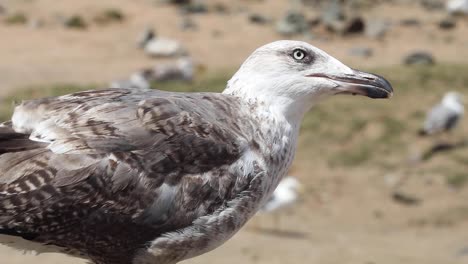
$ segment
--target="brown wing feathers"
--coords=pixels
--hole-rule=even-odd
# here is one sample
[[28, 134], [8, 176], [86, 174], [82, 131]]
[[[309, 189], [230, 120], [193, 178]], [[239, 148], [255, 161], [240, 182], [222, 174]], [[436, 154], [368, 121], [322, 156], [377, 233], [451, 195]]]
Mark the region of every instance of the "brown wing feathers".
[[[230, 98], [213, 98], [209, 95], [188, 95], [183, 98], [155, 91], [151, 94], [140, 94], [128, 91], [118, 91], [104, 90], [77, 94], [24, 105], [23, 111], [34, 112], [36, 106], [41, 104], [41, 117], [55, 118], [54, 122], [49, 122], [41, 132], [46, 137], [54, 139], [51, 144], [32, 141], [27, 134], [16, 133], [8, 124], [0, 128], [0, 233], [9, 234], [84, 252], [98, 263], [121, 263], [114, 260], [127, 261], [133, 251], [158, 235], [186, 226], [198, 216], [212, 212], [220, 205], [220, 201], [233, 196], [232, 191], [236, 184], [235, 177], [226, 172], [229, 165], [239, 158], [244, 148], [236, 139], [238, 127], [226, 127], [226, 123], [217, 121], [225, 116], [232, 116], [235, 110], [225, 106]], [[203, 205], [191, 203], [194, 197], [204, 196]], [[66, 151], [58, 153], [52, 148], [54, 144]], [[123, 252], [122, 247], [132, 252]]]
[[2, 126], [4, 127], [0, 127], [0, 154], [11, 152], [15, 152], [29, 150], [44, 147], [48, 145], [46, 144], [29, 140], [29, 135], [20, 133], [16, 133], [12, 128], [7, 126]]

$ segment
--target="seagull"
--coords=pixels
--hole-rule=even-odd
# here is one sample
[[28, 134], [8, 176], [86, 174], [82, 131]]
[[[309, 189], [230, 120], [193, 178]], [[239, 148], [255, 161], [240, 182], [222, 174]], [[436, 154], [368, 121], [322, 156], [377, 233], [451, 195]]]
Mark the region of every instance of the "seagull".
[[153, 28], [149, 26], [147, 26], [142, 33], [138, 36], [137, 40], [137, 44], [139, 48], [144, 49], [145, 45], [151, 40], [155, 38], [155, 32]]
[[187, 52], [180, 42], [176, 40], [164, 37], [157, 36], [157, 35], [153, 29], [149, 27], [147, 27], [138, 38], [137, 44], [141, 48], [151, 57], [169, 57], [181, 55], [186, 55]]
[[176, 40], [170, 38], [162, 37], [155, 37], [148, 41], [144, 47], [146, 54], [152, 57], [172, 57], [181, 55], [187, 55], [187, 52], [180, 42]]
[[120, 80], [114, 81], [110, 83], [109, 88], [120, 89], [137, 89], [144, 90], [151, 89], [151, 85], [149, 80], [151, 75], [152, 75], [152, 71], [150, 70], [144, 70], [133, 73], [127, 80]]
[[457, 13], [464, 14], [468, 14], [468, 0], [449, 0], [446, 4], [446, 8], [449, 13], [452, 14], [459, 14]]
[[163, 63], [155, 65], [154, 67], [141, 70], [134, 73], [127, 79], [112, 81], [109, 86], [110, 88], [123, 89], [121, 88], [132, 89], [139, 89], [144, 90], [151, 89], [151, 82], [158, 82], [178, 80], [189, 82], [193, 80], [194, 75], [195, 71], [195, 65], [190, 57], [182, 57], [171, 63]]
[[[285, 40], [270, 43], [255, 50], [246, 60], [230, 80], [222, 93], [182, 93], [154, 90], [120, 89], [92, 90], [56, 97], [26, 101], [17, 106], [10, 121], [0, 128], [0, 226], [1, 242], [14, 238], [42, 245], [49, 251], [58, 251], [85, 258], [96, 264], [174, 264], [215, 249], [233, 236], [260, 208], [269, 198], [290, 167], [295, 152], [301, 121], [311, 107], [327, 97], [337, 94], [356, 94], [374, 98], [389, 98], [394, 93], [390, 83], [380, 76], [351, 69], [323, 51], [305, 42]], [[24, 242], [8, 246], [23, 248]]]
[[298, 190], [300, 189], [301, 185], [297, 179], [291, 176], [287, 176], [282, 179], [275, 190], [272, 195], [266, 203], [261, 208], [260, 212], [272, 212], [277, 210], [283, 208], [290, 206], [296, 202], [298, 198]]
[[[261, 213], [271, 213], [279, 210], [285, 208], [292, 206], [297, 200], [299, 196], [298, 192], [302, 187], [300, 183], [296, 178], [291, 176], [287, 176], [282, 179], [275, 190], [272, 195], [268, 200], [261, 208], [259, 211]], [[278, 228], [279, 219], [277, 214], [273, 214], [274, 220], [274, 227]]]
[[462, 101], [462, 97], [459, 93], [451, 91], [446, 93], [443, 98], [441, 102], [432, 108], [428, 113], [423, 127], [418, 134], [423, 135], [430, 135], [437, 134], [442, 132], [449, 131], [456, 127], [464, 113], [464, 107]]
[[172, 62], [166, 63], [162, 63], [158, 64], [151, 68], [147, 69], [148, 72], [150, 72], [149, 79], [153, 82], [158, 82], [178, 80], [187, 82], [192, 81], [195, 73], [196, 66], [192, 59], [188, 56], [184, 56]]

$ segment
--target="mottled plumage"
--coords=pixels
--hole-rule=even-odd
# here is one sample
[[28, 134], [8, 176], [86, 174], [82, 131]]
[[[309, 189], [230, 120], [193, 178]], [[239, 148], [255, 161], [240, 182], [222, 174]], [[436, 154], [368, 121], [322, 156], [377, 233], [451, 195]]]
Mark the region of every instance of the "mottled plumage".
[[[24, 134], [11, 134], [5, 141], [18, 138], [37, 147], [29, 151], [4, 154], [0, 160], [0, 166], [4, 172], [0, 180], [1, 226], [10, 233], [15, 232], [28, 239], [70, 247], [101, 255], [92, 259], [97, 262], [102, 255], [106, 260], [115, 259], [112, 263], [129, 263], [136, 250], [145, 246], [148, 241], [166, 232], [189, 226], [198, 217], [210, 214], [247, 187], [250, 182], [261, 170], [250, 170], [243, 182], [228, 171], [228, 165], [232, 165], [244, 151], [254, 145], [254, 122], [240, 111], [238, 99], [216, 94], [180, 94], [151, 91], [141, 93], [130, 90], [113, 89], [78, 93], [50, 100], [25, 102], [18, 107], [13, 117], [15, 130], [30, 133], [33, 139], [51, 142], [46, 144], [28, 140]], [[225, 116], [233, 117], [247, 125], [241, 128], [229, 121], [220, 126], [212, 125]], [[28, 110], [38, 115], [37, 122], [22, 123], [18, 116], [29, 115]]]
[[278, 41], [265, 46], [253, 53], [229, 82], [224, 93], [176, 93], [151, 90], [144, 91], [123, 89], [88, 91], [57, 97], [24, 102], [16, 108], [11, 120], [0, 128], [0, 233], [52, 246], [64, 252], [85, 257], [99, 264], [172, 264], [214, 249], [235, 234], [269, 197], [292, 162], [301, 119], [313, 103], [326, 96], [341, 93], [358, 93], [374, 98], [386, 98], [392, 94], [391, 86], [381, 77], [352, 70], [322, 51], [306, 43], [291, 41]]

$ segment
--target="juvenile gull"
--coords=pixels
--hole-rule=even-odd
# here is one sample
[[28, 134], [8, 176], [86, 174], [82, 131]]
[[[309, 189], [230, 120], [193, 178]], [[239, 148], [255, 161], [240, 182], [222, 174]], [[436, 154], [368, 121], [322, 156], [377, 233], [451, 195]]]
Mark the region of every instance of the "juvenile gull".
[[182, 93], [148, 90], [113, 89], [81, 92], [64, 96], [23, 102], [15, 110], [11, 122], [0, 128], [0, 170], [0, 233], [47, 245], [67, 253], [84, 257], [98, 264], [172, 264], [207, 252], [221, 245], [239, 230], [268, 199], [288, 169], [293, 159], [301, 121], [304, 115], [316, 102], [335, 94], [359, 94], [374, 98], [389, 98], [392, 94], [392, 86], [382, 77], [351, 69], [319, 49], [304, 42], [292, 41], [277, 41], [259, 48], [248, 58], [228, 83], [223, 93]]
[[463, 115], [464, 111], [464, 107], [462, 101], [461, 95], [456, 92], [447, 92], [444, 96], [441, 102], [432, 108], [428, 113], [425, 121], [424, 126], [420, 131], [420, 135], [430, 135], [452, 130], [456, 126]]

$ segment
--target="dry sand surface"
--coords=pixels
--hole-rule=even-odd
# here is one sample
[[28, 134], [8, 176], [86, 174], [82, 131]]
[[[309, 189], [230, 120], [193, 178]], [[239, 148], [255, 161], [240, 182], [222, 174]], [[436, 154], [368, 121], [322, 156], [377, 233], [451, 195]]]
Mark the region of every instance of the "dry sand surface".
[[[24, 11], [32, 19], [42, 19], [46, 25], [40, 29], [33, 29], [27, 26], [7, 26], [0, 23], [0, 37], [0, 96], [7, 94], [10, 90], [27, 85], [54, 82], [107, 83], [111, 80], [124, 77], [130, 73], [145, 66], [152, 65], [155, 61], [147, 57], [139, 50], [135, 48], [137, 35], [148, 25], [154, 26], [160, 35], [178, 39], [185, 45], [196, 60], [205, 65], [211, 70], [233, 70], [258, 46], [283, 38], [274, 32], [273, 26], [252, 25], [247, 18], [247, 13], [234, 12], [230, 15], [210, 14], [192, 16], [200, 29], [196, 31], [182, 31], [177, 28], [182, 19], [176, 9], [166, 6], [153, 6], [150, 0], [102, 0], [98, 1], [86, 0], [75, 1], [33, 0], [4, 0], [5, 5], [12, 10]], [[364, 12], [364, 16], [379, 19], [391, 19], [394, 24], [405, 18], [419, 18], [424, 26], [405, 28], [398, 26], [387, 35], [384, 41], [355, 37], [346, 38], [327, 36], [328, 40], [319, 39], [309, 41], [351, 65], [367, 67], [399, 64], [406, 53], [416, 50], [426, 50], [432, 52], [437, 59], [442, 61], [465, 62], [468, 55], [468, 23], [460, 23], [455, 29], [445, 32], [436, 29], [438, 20], [445, 15], [440, 12], [428, 13], [417, 7], [383, 5], [377, 9]], [[98, 12], [110, 7], [118, 7], [125, 12], [127, 19], [125, 23], [105, 26], [92, 26], [86, 30], [67, 30], [58, 25], [55, 18], [58, 14], [67, 15], [80, 14], [88, 19]], [[288, 8], [288, 1], [265, 0], [261, 1], [227, 1], [234, 11], [248, 5], [248, 10], [256, 11], [278, 19]], [[366, 46], [374, 49], [374, 56], [366, 59], [349, 56], [349, 49], [355, 46]], [[315, 12], [309, 11], [311, 17]]]
[[[280, 212], [280, 228], [275, 230], [271, 216], [259, 215], [231, 240], [217, 250], [187, 262], [192, 264], [231, 263], [285, 264], [306, 263], [335, 264], [415, 264], [468, 263], [468, 191], [451, 191], [438, 179], [419, 179], [408, 182], [408, 190], [416, 195], [424, 193], [425, 201], [416, 207], [397, 204], [390, 197], [391, 191], [383, 180], [383, 174], [393, 175], [388, 171], [331, 168], [326, 164], [313, 162], [307, 151], [301, 151], [296, 160], [294, 173], [309, 188], [303, 200], [293, 210]], [[238, 66], [252, 50], [261, 45], [280, 38], [271, 26], [252, 25], [248, 22], [246, 13], [194, 15], [193, 19], [199, 24], [199, 30], [184, 32], [177, 28], [182, 18], [174, 8], [167, 6], [154, 6], [150, 0], [66, 0], [4, 0], [0, 2], [10, 9], [23, 11], [33, 18], [44, 19], [44, 28], [34, 29], [27, 26], [8, 26], [0, 23], [0, 96], [5, 96], [14, 90], [31, 85], [50, 83], [105, 83], [123, 77], [136, 70], [156, 63], [136, 48], [136, 37], [146, 25], [153, 25], [161, 35], [177, 39], [184, 43], [195, 59], [212, 71], [230, 71]], [[410, 51], [425, 50], [432, 52], [438, 61], [466, 63], [468, 56], [468, 23], [459, 23], [455, 29], [444, 32], [437, 29], [437, 21], [444, 15], [439, 12], [429, 13], [415, 6], [403, 6], [383, 5], [364, 14], [365, 16], [388, 19], [396, 22], [405, 18], [419, 18], [424, 26], [417, 28], [404, 28], [396, 25], [383, 40], [373, 40], [362, 37], [347, 38], [328, 36], [328, 40], [314, 40], [310, 41], [349, 64], [358, 67], [379, 67], [401, 63], [402, 57]], [[92, 26], [86, 30], [68, 30], [57, 25], [53, 18], [56, 14], [81, 14], [86, 18], [107, 7], [117, 7], [124, 11], [127, 18], [124, 23], [105, 26]], [[53, 253], [36, 256], [0, 246], [0, 264], [77, 264], [85, 261]], [[234, 10], [247, 5], [249, 9], [277, 18], [288, 8], [287, 1], [266, 0], [262, 1], [226, 1]], [[347, 53], [353, 46], [366, 46], [374, 49], [374, 56], [367, 59], [352, 57]]]

